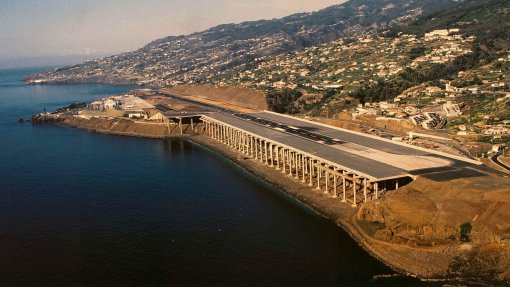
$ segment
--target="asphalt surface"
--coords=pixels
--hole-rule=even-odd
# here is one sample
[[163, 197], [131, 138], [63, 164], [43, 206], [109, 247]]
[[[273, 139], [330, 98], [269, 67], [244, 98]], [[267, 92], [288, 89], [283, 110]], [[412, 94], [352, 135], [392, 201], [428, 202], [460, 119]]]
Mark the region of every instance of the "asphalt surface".
[[353, 143], [370, 148], [375, 149], [394, 154], [405, 155], [427, 155], [431, 154], [411, 147], [407, 147], [367, 136], [354, 133], [326, 127], [312, 123], [271, 113], [263, 112], [261, 113], [253, 114], [253, 116], [266, 120], [278, 122], [301, 129], [301, 130], [313, 132], [332, 139], [337, 139], [340, 141]]
[[347, 169], [355, 171], [360, 175], [364, 175], [376, 179], [397, 178], [407, 176], [408, 172], [390, 165], [351, 153], [337, 149], [331, 146], [291, 134], [281, 130], [277, 127], [263, 126], [245, 119], [219, 113], [215, 113], [206, 116], [214, 119], [266, 138], [327, 160]]
[[502, 155], [501, 153], [499, 153], [495, 154], [495, 155], [491, 157], [491, 160], [496, 164], [507, 171], [510, 172], [510, 167], [506, 165], [500, 161], [499, 161], [498, 157]]
[[[485, 166], [477, 165], [421, 150], [389, 142], [347, 131], [330, 128], [272, 113], [264, 112], [250, 114], [242, 113], [166, 93], [159, 93], [159, 95], [169, 97], [175, 100], [202, 107], [214, 113], [206, 115], [208, 116], [260, 135], [303, 151], [314, 154], [346, 168], [377, 179], [392, 178], [408, 176], [421, 176], [438, 181], [445, 181], [460, 178], [482, 176], [488, 173], [497, 173], [496, 171]], [[390, 162], [386, 163], [369, 159], [369, 158], [334, 148], [333, 146], [350, 143], [397, 155], [420, 156], [436, 157], [450, 161], [450, 166], [413, 170], [404, 170], [394, 166]]]

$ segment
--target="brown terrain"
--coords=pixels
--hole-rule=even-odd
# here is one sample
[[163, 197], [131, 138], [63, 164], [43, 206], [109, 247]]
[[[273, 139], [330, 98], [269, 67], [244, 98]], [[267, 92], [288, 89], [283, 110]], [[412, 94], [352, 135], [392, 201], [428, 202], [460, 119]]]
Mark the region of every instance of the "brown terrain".
[[[510, 178], [487, 176], [461, 179], [445, 182], [437, 182], [421, 178], [404, 187], [389, 193], [381, 200], [367, 203], [361, 206], [357, 213], [356, 220], [367, 235], [374, 239], [384, 252], [385, 243], [430, 251], [432, 255], [437, 252], [437, 258], [443, 257], [442, 265], [440, 260], [431, 265], [429, 276], [434, 276], [434, 268], [437, 275], [443, 274], [462, 277], [508, 279], [510, 272], [510, 223], [507, 218], [510, 213]], [[425, 263], [424, 269], [429, 262], [415, 262], [406, 268], [411, 269]], [[421, 274], [416, 269], [415, 274]]]
[[230, 105], [252, 109], [257, 110], [267, 110], [268, 108], [266, 101], [265, 92], [257, 91], [245, 88], [229, 86], [231, 87], [217, 87], [209, 85], [185, 85], [175, 87], [168, 90], [170, 92], [179, 94], [185, 96], [192, 96], [200, 99], [213, 101], [218, 106]]
[[[509, 153], [505, 154], [505, 156], [503, 156], [499, 157], [499, 160], [504, 164], [508, 166], [510, 166], [510, 153]], [[508, 154], [508, 156], [506, 155]]]
[[[59, 124], [94, 132], [107, 134], [153, 138], [165, 138], [180, 135], [180, 129], [176, 123], [149, 123], [127, 119], [101, 118], [96, 117], [86, 118], [68, 116]], [[191, 129], [189, 125], [183, 125], [183, 133], [191, 133]]]

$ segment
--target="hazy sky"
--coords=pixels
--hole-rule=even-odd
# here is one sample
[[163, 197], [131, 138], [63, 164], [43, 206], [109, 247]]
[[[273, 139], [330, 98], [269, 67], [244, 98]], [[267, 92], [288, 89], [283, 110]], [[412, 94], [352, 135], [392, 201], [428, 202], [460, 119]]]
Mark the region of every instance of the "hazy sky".
[[312, 11], [343, 2], [343, 0], [0, 0], [0, 60], [19, 58], [89, 55], [105, 55], [137, 49], [151, 41], [165, 36], [185, 34], [203, 30], [218, 24], [263, 19], [277, 18], [299, 12]]

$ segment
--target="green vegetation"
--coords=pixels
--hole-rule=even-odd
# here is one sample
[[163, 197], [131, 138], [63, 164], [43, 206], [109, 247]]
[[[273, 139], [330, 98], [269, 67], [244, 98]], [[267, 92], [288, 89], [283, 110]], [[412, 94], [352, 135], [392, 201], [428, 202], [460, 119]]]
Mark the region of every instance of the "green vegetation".
[[486, 49], [493, 51], [508, 49], [510, 46], [510, 2], [507, 0], [469, 0], [464, 3], [456, 7], [427, 15], [410, 24], [397, 27], [392, 30], [391, 34], [395, 35], [400, 32], [410, 34], [422, 35], [430, 31], [438, 29], [455, 28], [460, 28], [465, 35], [472, 35], [476, 36], [478, 42], [484, 45]]
[[286, 89], [281, 91], [273, 91], [266, 94], [266, 101], [270, 110], [275, 112], [282, 113], [294, 114], [299, 112], [298, 108], [295, 106], [294, 102], [302, 96], [302, 92], [298, 90]]
[[498, 55], [491, 55], [481, 49], [479, 45], [474, 45], [472, 53], [456, 58], [454, 61], [442, 64], [434, 64], [426, 67], [413, 69], [407, 68], [392, 79], [388, 81], [379, 80], [376, 84], [368, 85], [363, 86], [350, 95], [364, 102], [366, 98], [371, 98], [374, 100], [388, 100], [392, 99], [411, 87], [424, 83], [442, 80], [451, 80], [459, 72], [474, 68], [490, 63]]
[[[476, 39], [473, 45], [472, 53], [459, 57], [452, 62], [441, 64], [435, 64], [427, 67], [407, 68], [392, 79], [384, 81], [380, 80], [374, 84], [365, 84], [350, 95], [363, 101], [368, 98], [376, 100], [388, 100], [392, 99], [407, 89], [420, 84], [430, 82], [442, 80], [451, 80], [459, 72], [477, 68], [492, 62], [501, 55], [501, 51], [507, 51], [510, 47], [510, 1], [504, 0], [470, 0], [458, 7], [431, 14], [409, 24], [396, 27], [385, 35], [395, 37], [400, 33], [422, 35], [435, 29], [458, 28], [467, 36], [474, 35]], [[426, 52], [426, 47], [418, 46], [411, 49], [409, 53], [409, 58], [414, 59], [421, 56]], [[459, 87], [481, 84], [481, 80], [476, 74], [472, 80], [462, 83]]]
[[461, 225], [460, 226], [460, 240], [463, 242], [470, 242], [470, 235], [472, 230], [472, 226], [471, 223], [465, 223]]
[[55, 111], [58, 113], [75, 110], [80, 109], [82, 109], [86, 107], [88, 105], [85, 103], [73, 103], [69, 105], [61, 108], [59, 108]]
[[491, 144], [504, 143], [510, 143], [510, 136], [503, 136], [500, 138], [495, 138], [492, 136], [485, 136], [483, 137], [478, 138], [479, 143], [480, 142], [491, 143]]

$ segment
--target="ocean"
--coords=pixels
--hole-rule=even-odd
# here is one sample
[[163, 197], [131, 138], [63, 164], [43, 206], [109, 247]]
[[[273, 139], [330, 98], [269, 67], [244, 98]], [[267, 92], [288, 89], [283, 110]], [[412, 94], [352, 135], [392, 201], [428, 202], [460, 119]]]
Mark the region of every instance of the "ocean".
[[404, 276], [376, 279], [380, 276], [394, 275], [393, 271], [367, 254], [342, 229], [284, 193], [250, 175], [220, 155], [185, 140], [156, 140], [96, 134], [60, 126], [33, 126], [29, 123], [18, 123], [18, 119], [76, 102], [86, 102], [109, 95], [124, 93], [134, 87], [101, 85], [51, 85], [27, 86], [21, 80], [27, 75], [42, 68], [0, 70], [0, 133], [2, 137], [0, 152], [0, 286], [276, 286], [417, 286], [426, 284]]

